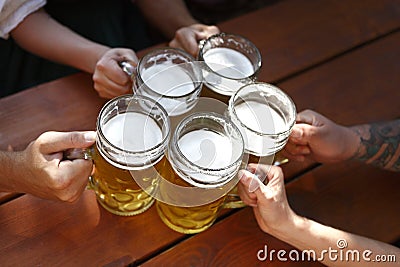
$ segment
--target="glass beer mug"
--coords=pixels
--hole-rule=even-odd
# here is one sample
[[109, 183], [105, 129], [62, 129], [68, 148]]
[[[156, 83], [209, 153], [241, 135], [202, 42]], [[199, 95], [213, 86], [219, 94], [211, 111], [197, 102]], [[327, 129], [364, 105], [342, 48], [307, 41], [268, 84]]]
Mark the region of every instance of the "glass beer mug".
[[189, 115], [181, 121], [171, 139], [167, 153], [169, 167], [161, 174], [164, 180], [159, 185], [156, 205], [158, 213], [162, 221], [172, 229], [181, 233], [190, 234], [201, 232], [211, 226], [215, 220], [220, 209], [225, 207], [227, 193], [238, 183], [237, 172], [241, 165], [244, 148], [243, 138], [235, 125], [227, 118], [219, 114], [207, 112], [200, 112]]
[[170, 116], [176, 116], [185, 113], [196, 105], [198, 99], [202, 88], [202, 75], [201, 68], [195, 63], [195, 59], [183, 50], [174, 48], [159, 48], [151, 51], [141, 58], [138, 64], [136, 72], [136, 84], [135, 93], [141, 95], [147, 96], [155, 100], [163, 106]]
[[198, 58], [199, 60], [204, 62], [204, 68], [203, 73], [205, 85], [211, 90], [221, 95], [230, 96], [235, 93], [238, 89], [244, 85], [255, 81], [257, 73], [261, 67], [261, 54], [255, 45], [247, 39], [241, 36], [233, 34], [221, 33], [212, 36], [201, 42]]
[[280, 151], [285, 145], [288, 139], [296, 118], [296, 110], [295, 105], [291, 98], [279, 88], [270, 84], [260, 82], [256, 82], [242, 87], [230, 98], [228, 106], [227, 115], [239, 129], [243, 136], [245, 144], [245, 152], [249, 163], [259, 163], [271, 165], [274, 159], [274, 155]]
[[[296, 111], [295, 104], [289, 96], [277, 87], [266, 83], [259, 82], [249, 84], [242, 87], [230, 98], [226, 114], [239, 129], [244, 139], [245, 145], [245, 154], [243, 158], [243, 168], [250, 163], [254, 163], [268, 165], [280, 165], [288, 161], [277, 153], [285, 146], [296, 118]], [[239, 199], [236, 186], [228, 195], [231, 200], [231, 204], [235, 207], [242, 207], [246, 205]], [[267, 177], [259, 177], [262, 182]]]
[[[170, 132], [170, 123], [166, 111], [152, 99], [143, 96], [125, 95], [113, 99], [106, 103], [100, 112], [97, 121], [97, 136], [95, 146], [89, 150], [85, 150], [82, 157], [94, 159], [94, 170], [87, 186], [95, 191], [98, 201], [105, 209], [114, 214], [124, 216], [135, 215], [146, 211], [155, 201], [149, 193], [154, 190], [158, 172], [148, 171], [159, 168], [165, 161], [164, 154], [168, 143]], [[148, 181], [148, 187], [144, 190], [137, 184], [136, 180], [144, 180]]]

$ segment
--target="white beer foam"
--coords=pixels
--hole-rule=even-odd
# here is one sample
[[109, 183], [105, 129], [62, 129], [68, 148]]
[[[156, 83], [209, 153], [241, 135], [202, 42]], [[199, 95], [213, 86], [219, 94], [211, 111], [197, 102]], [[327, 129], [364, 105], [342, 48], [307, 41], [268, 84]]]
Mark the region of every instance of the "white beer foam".
[[[201, 167], [207, 169], [222, 169], [227, 167], [233, 163], [234, 157], [234, 150], [232, 141], [228, 137], [206, 129], [200, 129], [185, 134], [178, 140], [178, 145], [182, 153], [188, 160]], [[206, 182], [213, 182], [222, 177], [215, 177], [214, 175], [210, 175], [198, 173], [192, 173], [194, 179], [208, 183]]]
[[112, 118], [104, 125], [103, 130], [104, 135], [108, 141], [118, 148], [129, 151], [143, 151], [152, 148], [161, 143], [163, 138], [161, 129], [155, 120], [145, 114], [134, 112], [126, 112], [128, 113], [119, 114]]
[[249, 128], [255, 131], [265, 134], [276, 134], [282, 132], [287, 131], [288, 126], [286, 121], [282, 115], [278, 113], [275, 109], [270, 107], [267, 103], [260, 103], [259, 101], [245, 100], [247, 101], [235, 106], [235, 110], [237, 115], [239, 119], [243, 123]]
[[215, 72], [222, 76], [231, 78], [236, 79], [242, 79], [253, 75], [255, 71], [251, 62], [245, 55], [231, 48], [218, 47], [208, 50], [204, 55], [204, 60], [209, 67]]
[[[288, 126], [284, 117], [273, 108], [266, 103], [261, 103], [258, 101], [248, 100], [236, 106], [235, 107], [235, 111], [240, 123], [233, 117], [232, 118], [233, 122], [237, 125], [243, 136], [245, 143], [246, 150], [249, 151], [255, 152], [259, 155], [267, 155], [272, 154], [275, 145], [273, 139], [268, 138], [264, 135], [272, 135], [284, 132], [288, 130]], [[244, 127], [240, 124], [243, 124], [247, 127]], [[251, 129], [252, 131], [248, 130], [247, 128]]]
[[179, 67], [171, 62], [165, 62], [163, 63], [154, 65], [144, 70], [142, 74], [142, 78], [145, 84], [154, 91], [161, 95], [164, 95], [172, 97], [177, 97], [188, 94], [194, 90], [195, 86], [192, 79], [189, 75], [183, 68]]

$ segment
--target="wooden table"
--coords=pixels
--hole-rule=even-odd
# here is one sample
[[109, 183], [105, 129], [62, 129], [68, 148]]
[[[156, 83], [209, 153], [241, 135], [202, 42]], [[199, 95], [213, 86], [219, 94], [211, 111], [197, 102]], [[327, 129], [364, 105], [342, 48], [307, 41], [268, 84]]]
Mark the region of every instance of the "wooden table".
[[[252, 40], [260, 50], [264, 61], [258, 80], [276, 84], [292, 97], [299, 111], [309, 107], [340, 123], [347, 125], [399, 118], [400, 82], [400, 6], [398, 0], [352, 0], [348, 1], [326, 0], [284, 0], [220, 24], [222, 31], [240, 34]], [[292, 250], [290, 246], [260, 231], [249, 207], [225, 212], [210, 229], [195, 235], [183, 235], [169, 229], [159, 220], [155, 207], [140, 215], [131, 217], [121, 217], [110, 214], [98, 205], [92, 191], [85, 191], [77, 203], [69, 204], [47, 201], [28, 195], [0, 193], [0, 266], [7, 266], [204, 266], [308, 266], [321, 264], [308, 262], [260, 262], [256, 253], [266, 245], [271, 249]], [[299, 163], [291, 162], [283, 167], [287, 181], [287, 193], [291, 206], [298, 213], [329, 225], [386, 242], [394, 242], [400, 238], [400, 212], [397, 204], [400, 199], [399, 174], [352, 162], [329, 165], [322, 165], [311, 162]], [[105, 101], [96, 95], [89, 75], [80, 73], [44, 84], [0, 100], [0, 149], [6, 150], [9, 144], [16, 149], [22, 149], [42, 132], [50, 130], [65, 131], [94, 129], [97, 115]]]

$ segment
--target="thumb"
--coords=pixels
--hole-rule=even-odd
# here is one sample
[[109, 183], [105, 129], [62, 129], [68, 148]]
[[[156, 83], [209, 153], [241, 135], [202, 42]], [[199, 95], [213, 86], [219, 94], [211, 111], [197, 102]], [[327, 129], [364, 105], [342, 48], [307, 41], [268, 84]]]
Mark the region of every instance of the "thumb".
[[85, 148], [90, 146], [94, 144], [96, 137], [96, 132], [92, 131], [85, 131], [83, 132], [47, 132], [39, 137], [41, 146], [40, 147], [41, 152], [45, 154], [49, 154], [58, 152], [63, 151], [70, 148]]
[[239, 171], [240, 181], [244, 186], [247, 190], [248, 192], [253, 193], [257, 193], [257, 191], [261, 191], [258, 189], [263, 189], [265, 186], [258, 177], [258, 176], [246, 170], [241, 170]]

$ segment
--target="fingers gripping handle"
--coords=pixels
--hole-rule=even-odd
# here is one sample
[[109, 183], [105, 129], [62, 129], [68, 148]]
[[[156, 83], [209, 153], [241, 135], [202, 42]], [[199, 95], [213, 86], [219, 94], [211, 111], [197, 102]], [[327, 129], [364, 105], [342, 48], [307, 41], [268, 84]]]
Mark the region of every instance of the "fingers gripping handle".
[[[90, 146], [92, 147], [84, 148], [73, 148], [63, 151], [63, 160], [71, 160], [80, 159], [91, 160], [93, 159], [94, 151], [94, 146]], [[86, 188], [87, 189], [92, 190], [90, 189], [94, 189], [94, 184], [92, 176], [89, 176], [88, 181]]]
[[66, 160], [82, 159], [89, 160], [93, 159], [94, 149], [93, 145], [92, 147], [86, 148], [73, 148], [63, 151], [63, 159]]

